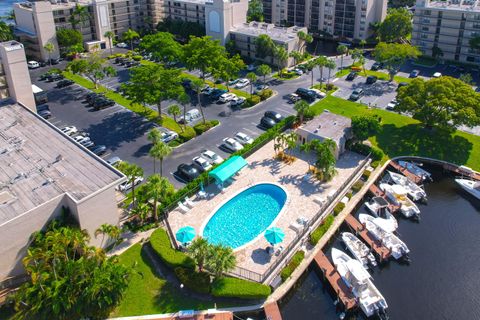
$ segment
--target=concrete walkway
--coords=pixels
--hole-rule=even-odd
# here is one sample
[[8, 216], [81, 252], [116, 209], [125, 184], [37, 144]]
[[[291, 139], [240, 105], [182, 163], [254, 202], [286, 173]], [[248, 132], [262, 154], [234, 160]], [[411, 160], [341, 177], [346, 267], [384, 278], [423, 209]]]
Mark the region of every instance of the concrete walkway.
[[155, 228], [142, 232], [135, 233], [131, 231], [127, 231], [123, 233], [122, 233], [121, 237], [124, 241], [121, 243], [112, 250], [107, 253], [108, 256], [119, 255], [126, 251], [127, 250], [132, 246], [137, 243], [142, 242], [150, 238], [151, 234], [157, 229]]

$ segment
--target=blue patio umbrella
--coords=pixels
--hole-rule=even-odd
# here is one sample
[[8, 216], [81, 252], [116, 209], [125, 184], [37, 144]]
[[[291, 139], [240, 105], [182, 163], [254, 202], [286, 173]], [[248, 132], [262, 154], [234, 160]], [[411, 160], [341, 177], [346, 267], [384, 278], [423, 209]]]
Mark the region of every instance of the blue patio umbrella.
[[265, 237], [268, 242], [273, 245], [280, 243], [283, 241], [285, 235], [283, 231], [279, 228], [277, 227], [273, 227], [271, 228], [266, 230], [264, 234]]
[[177, 241], [178, 241], [183, 244], [190, 242], [194, 239], [196, 234], [194, 228], [190, 226], [187, 226], [182, 228], [177, 231], [176, 236]]

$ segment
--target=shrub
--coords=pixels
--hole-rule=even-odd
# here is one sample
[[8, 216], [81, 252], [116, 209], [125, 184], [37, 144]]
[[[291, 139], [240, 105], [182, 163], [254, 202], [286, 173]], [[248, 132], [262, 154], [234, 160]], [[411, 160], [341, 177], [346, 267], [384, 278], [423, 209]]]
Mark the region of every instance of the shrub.
[[263, 299], [269, 296], [271, 292], [271, 287], [258, 283], [250, 281], [235, 278], [227, 277], [223, 277], [215, 280], [212, 284], [212, 295], [216, 297], [233, 297], [243, 299]]
[[349, 191], [346, 195], [348, 199], [351, 199], [353, 195], [352, 191]]
[[259, 103], [260, 103], [261, 99], [260, 97], [256, 95], [252, 95], [251, 97], [247, 98], [246, 104], [247, 103], [250, 105], [248, 106], [253, 106]]
[[359, 180], [355, 182], [352, 187], [353, 192], [357, 193], [358, 192], [359, 192], [362, 187], [363, 187], [364, 183], [363, 181]]
[[195, 266], [194, 261], [184, 253], [174, 249], [171, 245], [169, 237], [166, 230], [159, 228], [153, 232], [150, 238], [150, 243], [153, 249], [160, 259], [168, 266], [172, 268], [182, 267], [194, 270]]
[[334, 208], [333, 213], [334, 216], [336, 216], [345, 208], [345, 204], [343, 202], [339, 202]]
[[366, 180], [368, 180], [369, 176], [370, 178], [371, 172], [372, 171], [366, 170], [362, 173], [362, 177]]
[[176, 147], [177, 147], [183, 143], [177, 139], [173, 140], [168, 143], [169, 146], [173, 148]]
[[334, 220], [334, 216], [330, 215], [325, 218], [325, 219], [321, 225], [311, 233], [309, 238], [310, 244], [315, 246], [330, 227], [332, 224]]
[[210, 292], [211, 287], [210, 286], [210, 275], [204, 272], [196, 272], [186, 268], [182, 267], [178, 267], [174, 269], [175, 274], [181, 283], [185, 285], [188, 288], [195, 292], [206, 294]]
[[303, 260], [305, 255], [304, 251], [301, 250], [296, 252], [289, 263], [281, 272], [281, 277], [284, 282], [290, 277], [293, 272], [300, 264]]
[[143, 57], [140, 55], [135, 55], [131, 58], [136, 61], [141, 61]]
[[362, 143], [356, 143], [352, 145], [351, 144], [350, 149], [353, 151], [366, 156], [369, 154], [373, 160], [381, 160], [384, 156], [384, 154], [382, 150], [376, 147], [367, 145]]
[[308, 121], [313, 119], [315, 116], [316, 115], [315, 112], [312, 108], [308, 108], [310, 109], [307, 109], [304, 113], [303, 117], [304, 121]]
[[219, 121], [217, 120], [213, 120], [209, 121], [206, 121], [205, 125], [203, 122], [199, 123], [192, 128], [195, 130], [196, 135], [200, 135], [205, 132], [219, 124]]
[[273, 90], [269, 89], [264, 89], [266, 90], [262, 90], [259, 94], [260, 100], [263, 101], [267, 99], [273, 95]]
[[183, 132], [179, 132], [179, 138], [178, 138], [181, 143], [185, 142], [195, 137], [196, 135], [196, 133], [194, 129], [190, 127], [188, 127], [186, 128], [188, 129]]
[[329, 91], [333, 90], [335, 87], [333, 84], [329, 83], [327, 84], [326, 85], [326, 90]]
[[379, 160], [375, 160], [377, 161], [372, 161], [370, 165], [374, 168], [377, 168], [379, 166], [380, 162]]

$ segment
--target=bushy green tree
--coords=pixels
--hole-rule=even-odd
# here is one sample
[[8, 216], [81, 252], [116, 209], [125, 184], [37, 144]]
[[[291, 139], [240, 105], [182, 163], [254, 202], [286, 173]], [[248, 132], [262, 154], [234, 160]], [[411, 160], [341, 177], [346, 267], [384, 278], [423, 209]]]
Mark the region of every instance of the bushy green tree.
[[386, 69], [389, 71], [390, 81], [393, 81], [395, 74], [400, 67], [400, 66], [404, 64], [407, 59], [412, 58], [416, 58], [421, 54], [417, 47], [412, 46], [408, 44], [404, 44], [390, 43], [380, 42], [375, 48], [374, 55], [376, 61], [384, 63]]
[[132, 187], [132, 193], [131, 191], [132, 197], [132, 202], [134, 208], [135, 206], [135, 186], [134, 182], [137, 177], [143, 177], [144, 173], [143, 169], [139, 166], [133, 163], [130, 163], [126, 161], [122, 161], [118, 164], [117, 169], [120, 171], [126, 176], [128, 182], [131, 183]]
[[378, 32], [380, 40], [386, 42], [391, 42], [402, 41], [408, 38], [411, 33], [413, 29], [412, 18], [412, 14], [405, 8], [399, 8], [397, 9], [390, 9], [384, 21], [380, 25]]
[[182, 57], [183, 52], [182, 47], [174, 38], [173, 34], [166, 32], [157, 32], [157, 33], [145, 36], [142, 40], [140, 44], [140, 48], [152, 54], [153, 57], [160, 60], [165, 63], [176, 62], [180, 61]]
[[314, 149], [316, 153], [317, 157], [315, 164], [315, 166], [318, 171], [320, 179], [324, 181], [328, 181], [332, 179], [336, 172], [335, 167], [336, 164], [335, 151], [337, 147], [334, 141], [330, 139], [326, 139], [320, 143], [314, 143]]
[[82, 45], [83, 40], [83, 36], [82, 35], [78, 30], [61, 28], [56, 31], [56, 35], [59, 46], [61, 49], [66, 50], [71, 47], [77, 45]]
[[12, 27], [10, 26], [5, 22], [0, 20], [0, 42], [8, 41], [14, 39]]
[[376, 134], [380, 129], [380, 124], [378, 119], [370, 116], [353, 116], [352, 119], [352, 131], [355, 139], [359, 141], [363, 141]]
[[133, 42], [134, 40], [139, 38], [140, 36], [137, 32], [131, 29], [129, 29], [122, 34], [122, 39], [130, 43], [130, 50], [133, 50]]
[[199, 237], [194, 240], [191, 243], [188, 247], [188, 254], [194, 261], [200, 272], [203, 272], [206, 264], [211, 257], [212, 250], [212, 246], [205, 238]]
[[227, 55], [225, 47], [221, 46], [219, 40], [213, 40], [210, 36], [198, 37], [193, 37], [193, 35], [185, 46], [184, 44], [183, 60], [187, 68], [191, 70], [196, 69], [200, 70], [202, 79], [205, 80], [205, 74], [214, 71], [214, 69], [227, 59]]
[[274, 55], [275, 48], [276, 46], [272, 39], [267, 35], [266, 34], [262, 34], [255, 39], [256, 56], [259, 58], [264, 59], [267, 57], [273, 57]]
[[294, 110], [297, 111], [297, 115], [299, 118], [299, 122], [302, 123], [303, 123], [304, 114], [306, 113], [310, 106], [309, 105], [304, 99], [297, 101], [294, 105]]
[[163, 176], [163, 159], [172, 153], [172, 148], [162, 141], [160, 140], [154, 143], [149, 152], [149, 154], [154, 160], [154, 174], [155, 172], [155, 163], [157, 158], [160, 162], [160, 176]]
[[255, 21], [259, 22], [263, 22], [264, 21], [263, 10], [263, 4], [261, 0], [251, 0], [248, 5], [247, 18], [247, 22]]
[[95, 88], [98, 88], [98, 82], [103, 79], [107, 77], [116, 75], [116, 70], [112, 66], [108, 65], [106, 59], [103, 59], [99, 53], [91, 53], [86, 58], [76, 59], [71, 62], [67, 65], [67, 69], [76, 74], [82, 74], [94, 83]]
[[201, 24], [194, 22], [180, 20], [176, 19], [167, 18], [158, 23], [157, 28], [158, 31], [167, 32], [171, 33], [177, 36], [180, 41], [186, 41], [189, 37], [193, 36], [197, 37], [201, 37], [205, 36], [205, 26]]
[[259, 66], [258, 67], [256, 71], [259, 76], [263, 77], [263, 82], [265, 85], [266, 80], [266, 76], [270, 74], [272, 71], [269, 65], [263, 64]]

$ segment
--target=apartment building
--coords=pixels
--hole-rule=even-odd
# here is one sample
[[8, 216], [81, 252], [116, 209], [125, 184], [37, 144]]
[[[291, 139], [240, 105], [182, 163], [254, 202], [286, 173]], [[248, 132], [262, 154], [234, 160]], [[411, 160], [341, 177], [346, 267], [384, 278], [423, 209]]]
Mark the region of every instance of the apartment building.
[[480, 36], [480, 2], [473, 0], [432, 1], [426, 0], [420, 0], [416, 3], [413, 23], [412, 44], [418, 47], [424, 55], [433, 56], [438, 55], [443, 59], [476, 64], [480, 64], [480, 50], [471, 48], [469, 44], [470, 39], [475, 37]]
[[166, 0], [164, 8], [164, 15], [172, 19], [198, 23], [198, 24], [205, 25], [205, 8], [206, 0]]
[[265, 21], [280, 26], [291, 25], [308, 27], [311, 32], [331, 36], [338, 39], [355, 40], [360, 40], [369, 38], [373, 33], [369, 28], [370, 25], [384, 20], [386, 16], [387, 4], [387, 0], [264, 0], [264, 13]]
[[163, 0], [65, 0], [61, 2], [57, 0], [41, 0], [34, 2], [26, 2], [13, 4], [16, 18], [16, 28], [15, 32], [20, 41], [25, 44], [27, 55], [33, 58], [44, 61], [48, 60], [48, 52], [43, 48], [47, 42], [52, 42], [56, 48], [51, 57], [59, 56], [58, 45], [56, 38], [56, 30], [63, 28], [72, 29], [71, 17], [75, 14], [75, 6], [87, 7], [88, 19], [76, 25], [75, 29], [81, 32], [87, 48], [97, 46], [104, 50], [110, 44], [104, 36], [105, 32], [113, 31], [116, 36], [120, 36], [129, 29], [140, 30], [144, 28], [152, 28], [163, 19]]

